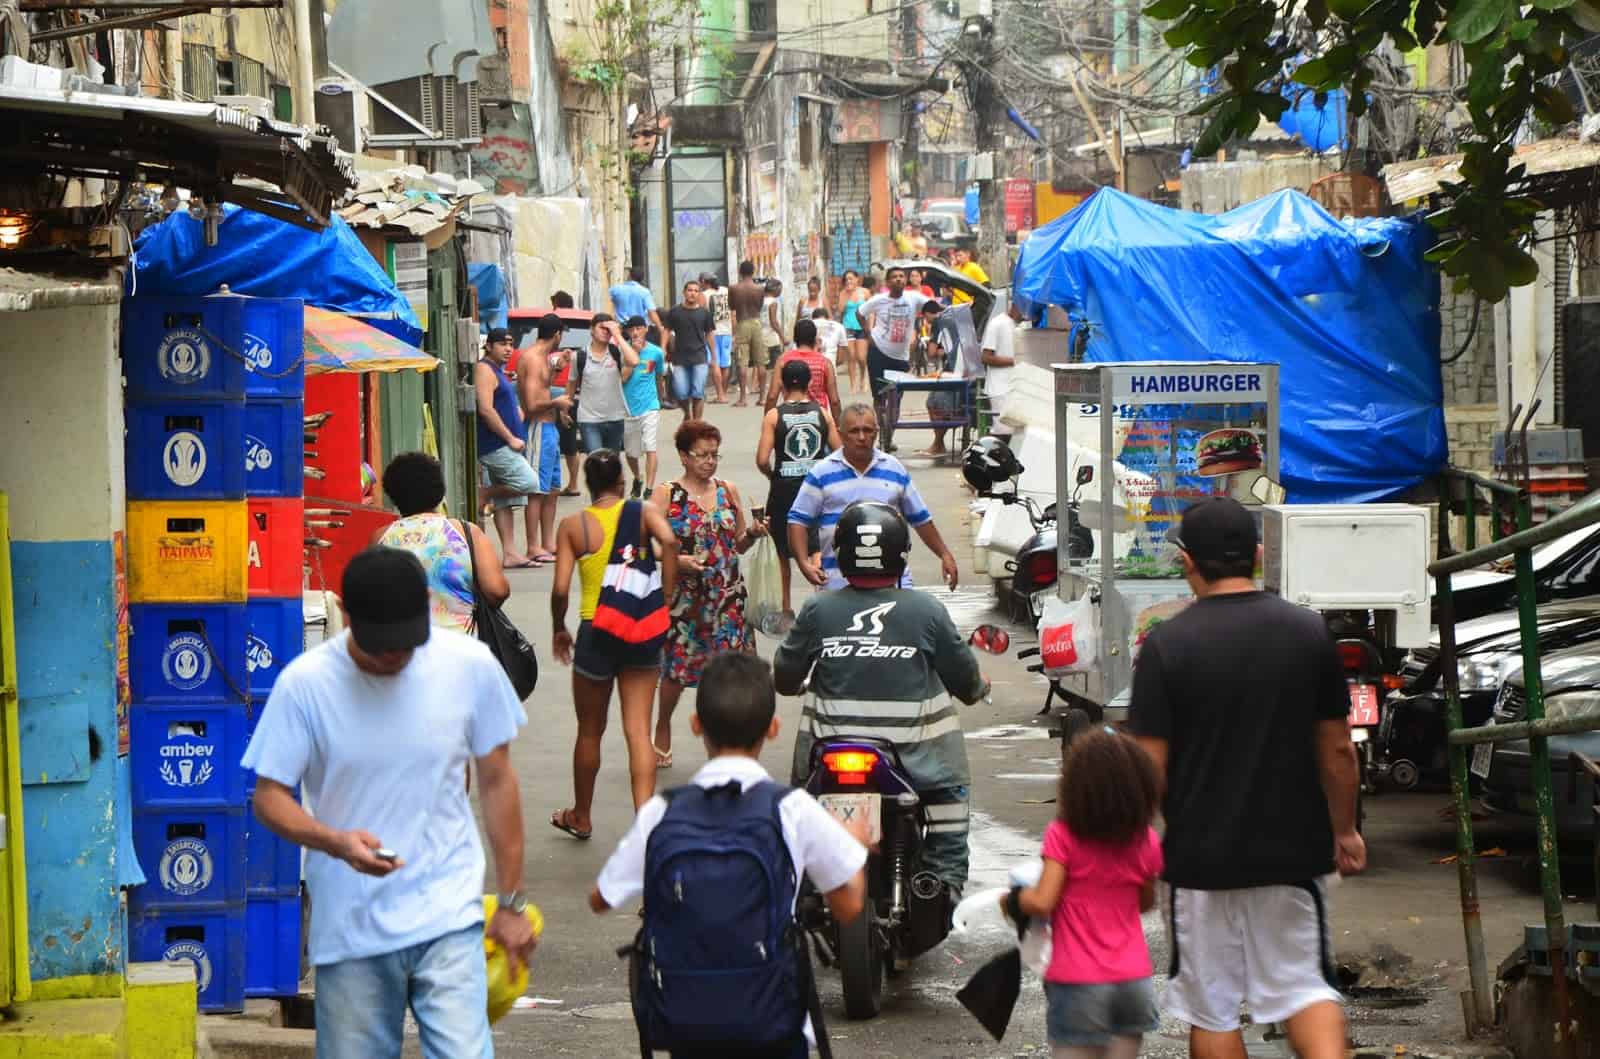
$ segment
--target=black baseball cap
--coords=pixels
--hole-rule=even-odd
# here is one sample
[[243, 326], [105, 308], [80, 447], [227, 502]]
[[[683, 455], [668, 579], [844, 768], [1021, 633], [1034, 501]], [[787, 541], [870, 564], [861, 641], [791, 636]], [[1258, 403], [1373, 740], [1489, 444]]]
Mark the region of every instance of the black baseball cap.
[[1191, 505], [1184, 511], [1180, 524], [1168, 531], [1166, 538], [1196, 560], [1238, 561], [1254, 559], [1259, 539], [1254, 519], [1245, 506], [1230, 497], [1214, 497]]
[[649, 325], [646, 319], [643, 316], [635, 315], [627, 319], [623, 326], [625, 330], [637, 327], [648, 327]]
[[514, 341], [514, 335], [509, 329], [497, 327], [491, 329], [487, 332], [486, 341], [487, 344], [492, 344], [503, 341]]
[[346, 567], [342, 581], [342, 599], [352, 637], [361, 649], [369, 654], [415, 649], [428, 641], [431, 630], [429, 589], [425, 572], [418, 558], [409, 551], [383, 547], [372, 547], [355, 556]]

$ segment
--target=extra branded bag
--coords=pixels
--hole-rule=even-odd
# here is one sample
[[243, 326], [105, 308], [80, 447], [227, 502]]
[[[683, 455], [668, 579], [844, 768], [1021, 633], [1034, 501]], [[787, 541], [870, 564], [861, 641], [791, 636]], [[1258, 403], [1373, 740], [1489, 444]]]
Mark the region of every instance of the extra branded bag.
[[1069, 602], [1056, 597], [1049, 598], [1044, 607], [1039, 626], [1041, 660], [1045, 676], [1055, 677], [1093, 670], [1097, 665], [1100, 646], [1095, 603], [1089, 593], [1077, 600]]
[[778, 807], [791, 789], [766, 780], [744, 791], [737, 781], [709, 789], [691, 785], [662, 792], [668, 808], [646, 843], [642, 927], [630, 949], [631, 994], [643, 1057], [653, 1052], [735, 1054], [792, 1044], [801, 1034], [809, 1011], [822, 1056], [831, 1059], [803, 931], [792, 913], [799, 880], [783, 834]]
[[653, 551], [643, 536], [642, 501], [626, 500], [619, 517], [612, 551], [605, 569], [592, 627], [629, 645], [646, 647], [663, 643], [670, 623], [659, 570]]
[[537, 657], [532, 646], [500, 607], [487, 603], [478, 582], [472, 536], [467, 526], [461, 523], [462, 532], [467, 542], [474, 595], [473, 631], [501, 664], [520, 701], [526, 701], [536, 687], [539, 674]]

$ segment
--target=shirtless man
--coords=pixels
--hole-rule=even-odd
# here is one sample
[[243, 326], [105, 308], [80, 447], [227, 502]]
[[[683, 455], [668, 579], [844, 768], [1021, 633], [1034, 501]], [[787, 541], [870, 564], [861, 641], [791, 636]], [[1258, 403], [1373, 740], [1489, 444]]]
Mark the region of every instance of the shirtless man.
[[571, 409], [571, 398], [565, 396], [551, 397], [551, 357], [559, 348], [566, 326], [560, 317], [552, 313], [542, 318], [537, 326], [537, 339], [518, 359], [517, 391], [527, 429], [525, 453], [539, 488], [529, 499], [525, 515], [529, 557], [538, 564], [554, 560], [556, 505], [561, 486], [560, 434], [557, 419]]
[[739, 281], [728, 290], [727, 295], [734, 326], [733, 363], [743, 367], [739, 387], [739, 397], [732, 407], [745, 406], [747, 393], [752, 393], [759, 402], [761, 391], [754, 381], [757, 368], [766, 369], [768, 353], [763, 334], [764, 303], [767, 293], [765, 286], [754, 281], [755, 267], [752, 261], [743, 261], [739, 268]]

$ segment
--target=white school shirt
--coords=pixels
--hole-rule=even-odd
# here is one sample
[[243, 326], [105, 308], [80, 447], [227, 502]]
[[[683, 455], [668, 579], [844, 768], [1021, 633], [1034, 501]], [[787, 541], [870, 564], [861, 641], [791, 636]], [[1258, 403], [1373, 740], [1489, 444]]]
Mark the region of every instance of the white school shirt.
[[320, 822], [337, 830], [367, 830], [400, 856], [402, 867], [382, 878], [363, 875], [327, 853], [307, 851], [307, 887], [314, 896], [309, 940], [310, 962], [317, 966], [388, 954], [481, 923], [485, 858], [465, 787], [468, 759], [483, 757], [513, 739], [527, 718], [507, 677], [489, 650], [475, 638], [436, 626], [402, 671], [392, 676], [369, 675], [354, 665], [346, 631], [294, 659], [277, 679], [241, 764], [287, 787], [302, 784]]
[[[867, 850], [805, 790], [796, 789], [783, 799], [778, 810], [784, 840], [798, 875], [808, 875], [815, 887], [824, 894], [845, 885], [866, 862]], [[633, 823], [602, 869], [595, 884], [606, 904], [615, 910], [642, 895], [644, 888], [645, 853], [649, 836], [665, 814], [667, 803], [661, 795], [655, 795], [638, 810]], [[700, 768], [689, 782], [704, 788], [716, 788], [736, 779], [743, 791], [771, 777], [756, 759], [740, 755], [717, 756]], [[816, 1044], [808, 1014], [804, 1031], [809, 1043]]]
[[[987, 322], [981, 343], [981, 349], [990, 350], [998, 357], [1015, 358], [1015, 343], [1016, 323], [1006, 312], [995, 313]], [[1009, 394], [1010, 380], [1015, 368], [1007, 367], [986, 366], [984, 370], [985, 378], [985, 393], [992, 399], [1005, 397]]]

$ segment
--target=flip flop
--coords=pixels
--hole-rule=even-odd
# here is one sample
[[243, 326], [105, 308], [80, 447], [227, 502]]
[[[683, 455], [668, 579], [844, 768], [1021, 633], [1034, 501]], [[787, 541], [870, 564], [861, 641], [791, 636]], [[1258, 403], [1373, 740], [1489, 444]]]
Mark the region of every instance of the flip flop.
[[554, 553], [546, 552], [529, 556], [530, 561], [536, 566], [540, 566], [555, 562], [557, 557]]
[[673, 765], [673, 755], [670, 749], [664, 751], [660, 748], [652, 744], [652, 748], [656, 757], [656, 767], [660, 770], [670, 769]]
[[567, 834], [580, 841], [588, 841], [592, 836], [592, 829], [581, 831], [567, 822], [573, 810], [569, 809], [561, 809], [552, 814], [550, 821], [552, 827]]
[[538, 564], [534, 559], [525, 557], [521, 560], [516, 562], [507, 562], [503, 563], [503, 569], [523, 569], [536, 567]]

